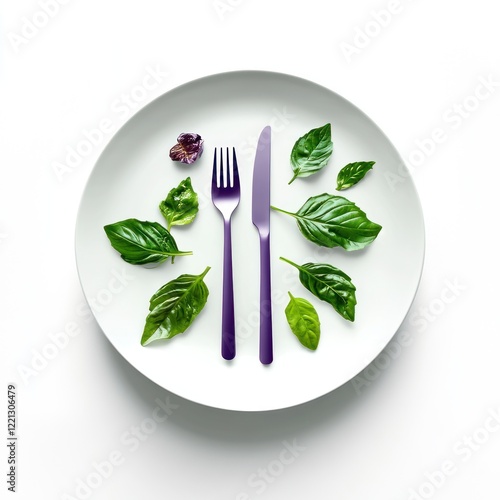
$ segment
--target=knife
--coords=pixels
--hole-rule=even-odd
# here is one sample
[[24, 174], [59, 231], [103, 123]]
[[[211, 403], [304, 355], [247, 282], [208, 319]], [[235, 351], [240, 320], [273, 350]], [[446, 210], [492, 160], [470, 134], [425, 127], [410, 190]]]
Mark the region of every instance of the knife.
[[270, 247], [270, 161], [271, 139], [271, 126], [266, 126], [261, 133], [258, 143], [254, 167], [252, 193], [252, 221], [258, 230], [260, 241], [260, 338], [259, 357], [262, 364], [270, 364], [273, 360], [272, 321], [271, 292]]

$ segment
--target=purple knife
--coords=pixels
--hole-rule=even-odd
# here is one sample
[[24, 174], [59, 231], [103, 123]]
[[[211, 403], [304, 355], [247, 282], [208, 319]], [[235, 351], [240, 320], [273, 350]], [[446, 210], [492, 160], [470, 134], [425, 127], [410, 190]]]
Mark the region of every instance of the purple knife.
[[270, 161], [271, 139], [271, 127], [266, 125], [261, 134], [258, 142], [253, 175], [252, 208], [252, 222], [258, 229], [260, 241], [260, 346], [259, 357], [262, 364], [270, 364], [273, 360], [272, 321], [271, 292], [270, 247]]

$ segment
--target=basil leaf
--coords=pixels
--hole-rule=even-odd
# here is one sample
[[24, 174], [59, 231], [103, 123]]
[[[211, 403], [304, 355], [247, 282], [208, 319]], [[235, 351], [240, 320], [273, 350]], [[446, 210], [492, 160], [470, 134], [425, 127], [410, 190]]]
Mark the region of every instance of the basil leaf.
[[203, 279], [210, 269], [208, 266], [201, 275], [184, 274], [164, 285], [151, 297], [149, 311], [141, 340], [143, 346], [160, 339], [169, 339], [187, 330], [197, 316], [205, 306], [209, 293], [208, 289]]
[[320, 337], [320, 323], [318, 315], [313, 305], [308, 301], [304, 299], [295, 297], [289, 292], [290, 301], [285, 310], [288, 323], [292, 331], [303, 345], [307, 348], [312, 350], [316, 350]]
[[199, 206], [197, 193], [193, 190], [190, 177], [180, 182], [180, 184], [169, 192], [166, 199], [160, 203], [159, 208], [167, 222], [167, 228], [169, 231], [172, 225], [186, 225], [191, 223], [195, 219]]
[[141, 221], [132, 218], [104, 226], [105, 231], [113, 248], [121, 254], [122, 259], [131, 264], [140, 265], [144, 264], [159, 263], [164, 261], [172, 256], [172, 263], [176, 255], [191, 255], [193, 252], [187, 252], [179, 251], [176, 242], [167, 229], [155, 222]]
[[321, 170], [328, 162], [333, 150], [333, 144], [331, 140], [331, 124], [328, 123], [322, 127], [310, 130], [307, 134], [298, 139], [293, 147], [290, 160], [294, 174], [293, 177], [288, 184], [290, 184], [298, 177], [307, 177]]
[[203, 144], [204, 142], [200, 135], [195, 133], [181, 133], [177, 139], [177, 143], [170, 149], [169, 156], [174, 161], [180, 161], [181, 163], [190, 164], [194, 163], [203, 153]]
[[307, 263], [303, 265], [298, 265], [280, 256], [280, 259], [290, 264], [299, 270], [299, 278], [304, 287], [320, 299], [327, 302], [345, 319], [351, 321], [355, 321], [355, 306], [357, 302], [355, 295], [356, 287], [353, 285], [350, 277], [342, 271], [328, 264], [322, 263]]
[[365, 213], [352, 202], [345, 198], [325, 193], [309, 198], [297, 213], [293, 213], [271, 206], [275, 210], [294, 217], [302, 234], [315, 244], [331, 248], [340, 246], [349, 251], [362, 249], [369, 244], [376, 238], [382, 227], [368, 219]]
[[356, 162], [348, 164], [339, 171], [337, 178], [337, 190], [344, 190], [358, 183], [366, 174], [372, 168], [375, 163], [373, 160], [368, 162]]

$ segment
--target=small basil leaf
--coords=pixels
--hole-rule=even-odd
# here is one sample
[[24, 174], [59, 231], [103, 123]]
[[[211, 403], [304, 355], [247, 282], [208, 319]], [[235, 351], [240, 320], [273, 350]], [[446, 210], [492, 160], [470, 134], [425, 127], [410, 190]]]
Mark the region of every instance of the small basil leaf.
[[203, 144], [204, 142], [200, 135], [195, 133], [181, 133], [177, 139], [177, 144], [170, 149], [169, 156], [174, 161], [180, 161], [181, 163], [190, 164], [194, 163], [203, 153]]
[[275, 210], [294, 217], [302, 234], [309, 240], [318, 245], [331, 248], [340, 246], [349, 251], [362, 249], [373, 241], [383, 227], [369, 220], [364, 212], [353, 203], [345, 198], [325, 193], [309, 198], [296, 214], [271, 206]]
[[338, 174], [337, 179], [337, 190], [345, 190], [358, 183], [366, 174], [372, 168], [375, 163], [373, 160], [368, 162], [357, 162], [351, 163], [342, 168]]
[[280, 256], [280, 259], [290, 264], [299, 270], [299, 278], [303, 286], [320, 299], [327, 302], [345, 319], [351, 321], [355, 321], [355, 306], [357, 302], [355, 295], [356, 288], [353, 284], [349, 276], [339, 269], [324, 263], [307, 263], [303, 265], [298, 265]]
[[310, 130], [307, 134], [298, 139], [293, 147], [290, 160], [294, 174], [289, 183], [290, 184], [298, 177], [307, 177], [321, 170], [328, 162], [333, 150], [333, 144], [331, 138], [331, 124], [328, 123], [322, 127]]
[[193, 252], [187, 252], [179, 251], [176, 242], [167, 229], [155, 222], [141, 221], [134, 219], [129, 219], [103, 226], [113, 248], [121, 254], [122, 259], [131, 264], [139, 265], [155, 263], [159, 263], [171, 257], [173, 262], [175, 256], [184, 255], [191, 255]]
[[199, 275], [184, 274], [162, 286], [150, 299], [149, 311], [141, 340], [143, 346], [160, 339], [169, 339], [187, 330], [194, 320], [204, 307], [208, 299], [209, 291], [203, 279], [210, 269], [208, 266], [203, 273]]
[[165, 200], [160, 203], [159, 208], [167, 222], [167, 228], [169, 231], [172, 225], [186, 225], [192, 223], [196, 216], [199, 206], [197, 193], [193, 190], [190, 177], [180, 182], [180, 184], [169, 192]]
[[318, 315], [312, 304], [308, 301], [302, 298], [296, 298], [289, 292], [290, 301], [285, 310], [286, 317], [289, 325], [292, 331], [302, 344], [307, 348], [312, 350], [316, 350], [320, 337], [320, 323]]

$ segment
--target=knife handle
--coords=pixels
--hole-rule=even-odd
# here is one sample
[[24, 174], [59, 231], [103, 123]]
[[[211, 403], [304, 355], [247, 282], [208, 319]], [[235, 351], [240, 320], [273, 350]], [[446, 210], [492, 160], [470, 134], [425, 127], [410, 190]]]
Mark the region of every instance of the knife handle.
[[273, 359], [272, 324], [271, 280], [270, 255], [270, 239], [269, 234], [265, 235], [260, 235], [260, 250], [261, 258], [260, 281], [260, 350], [259, 355], [261, 363], [266, 365], [272, 363]]

